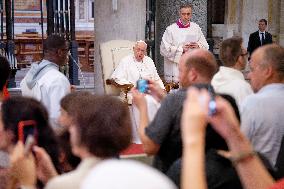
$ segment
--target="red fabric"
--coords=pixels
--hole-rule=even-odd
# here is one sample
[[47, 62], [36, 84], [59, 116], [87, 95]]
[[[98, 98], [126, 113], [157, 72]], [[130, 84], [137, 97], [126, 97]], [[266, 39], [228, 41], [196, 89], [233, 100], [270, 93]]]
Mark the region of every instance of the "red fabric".
[[269, 189], [284, 189], [284, 179], [282, 179], [280, 180], [273, 185], [272, 187], [268, 188]]
[[10, 95], [7, 88], [7, 84], [6, 84], [3, 89], [3, 93], [4, 99], [6, 99], [10, 97]]
[[190, 26], [190, 21], [188, 24], [184, 25], [181, 21], [180, 18], [176, 23], [179, 27], [180, 28], [189, 28]]
[[133, 144], [135, 143], [132, 144], [125, 150], [120, 153], [120, 155], [133, 155], [144, 154], [144, 152], [143, 145], [141, 144]]

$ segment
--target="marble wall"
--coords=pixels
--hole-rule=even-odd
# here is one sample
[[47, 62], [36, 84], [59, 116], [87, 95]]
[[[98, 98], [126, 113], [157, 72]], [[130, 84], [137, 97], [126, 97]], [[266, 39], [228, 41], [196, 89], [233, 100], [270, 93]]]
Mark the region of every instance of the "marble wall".
[[226, 38], [236, 35], [242, 36], [244, 40], [244, 46], [247, 47], [248, 40], [251, 33], [258, 30], [258, 21], [263, 18], [268, 20], [268, 26], [267, 30], [273, 35], [273, 40], [278, 43], [281, 41], [281, 35], [282, 35], [280, 31], [282, 20], [284, 20], [284, 15], [281, 11], [283, 8], [283, 0], [227, 0], [226, 5], [225, 22], [224, 26], [215, 26], [215, 31], [218, 31], [213, 34]]
[[283, 46], [284, 48], [284, 0], [281, 0], [280, 5], [280, 10], [279, 15], [280, 13], [279, 19], [280, 17], [279, 22], [279, 44]]
[[[95, 60], [94, 64], [95, 68], [95, 93], [103, 93], [103, 86], [101, 66], [99, 51], [99, 44], [111, 40], [119, 39], [135, 41], [145, 38], [146, 9], [146, 1], [142, 0], [109, 0], [99, 1], [95, 0]], [[112, 9], [114, 8], [113, 3], [117, 6], [117, 10]]]

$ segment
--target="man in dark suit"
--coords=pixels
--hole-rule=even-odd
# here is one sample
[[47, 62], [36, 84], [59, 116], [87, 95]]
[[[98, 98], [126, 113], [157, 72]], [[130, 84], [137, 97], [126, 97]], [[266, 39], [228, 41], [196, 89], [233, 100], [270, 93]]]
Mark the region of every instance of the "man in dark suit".
[[259, 30], [251, 34], [250, 34], [247, 51], [249, 52], [250, 56], [251, 56], [254, 50], [263, 45], [272, 43], [272, 35], [266, 31], [267, 25], [267, 20], [265, 19], [261, 19], [260, 21], [259, 19], [259, 24], [258, 26]]

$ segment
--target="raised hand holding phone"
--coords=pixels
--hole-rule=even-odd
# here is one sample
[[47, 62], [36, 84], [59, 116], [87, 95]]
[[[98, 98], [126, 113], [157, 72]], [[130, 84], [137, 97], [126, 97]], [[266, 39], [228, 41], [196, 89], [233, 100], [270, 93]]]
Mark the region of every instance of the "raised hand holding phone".
[[35, 144], [35, 140], [33, 135], [28, 135], [28, 136], [25, 143], [24, 150], [24, 155], [27, 156], [32, 150], [33, 145]]
[[148, 90], [149, 81], [145, 79], [139, 79], [137, 82], [137, 83], [136, 87], [139, 92], [142, 93], [146, 93]]
[[34, 143], [36, 143], [37, 137], [37, 123], [33, 120], [27, 120], [23, 121], [20, 121], [18, 124], [18, 140], [23, 142], [25, 144], [28, 137], [30, 135], [34, 137]]

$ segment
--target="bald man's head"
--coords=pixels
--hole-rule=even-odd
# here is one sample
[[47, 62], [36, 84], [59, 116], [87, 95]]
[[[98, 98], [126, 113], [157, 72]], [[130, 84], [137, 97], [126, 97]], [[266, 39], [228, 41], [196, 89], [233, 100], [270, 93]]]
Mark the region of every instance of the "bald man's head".
[[217, 71], [218, 67], [216, 60], [213, 54], [209, 51], [202, 49], [197, 49], [186, 53], [181, 57], [179, 67], [179, 78], [180, 82], [183, 87], [187, 87], [192, 84], [199, 83], [210, 83], [214, 75]]

